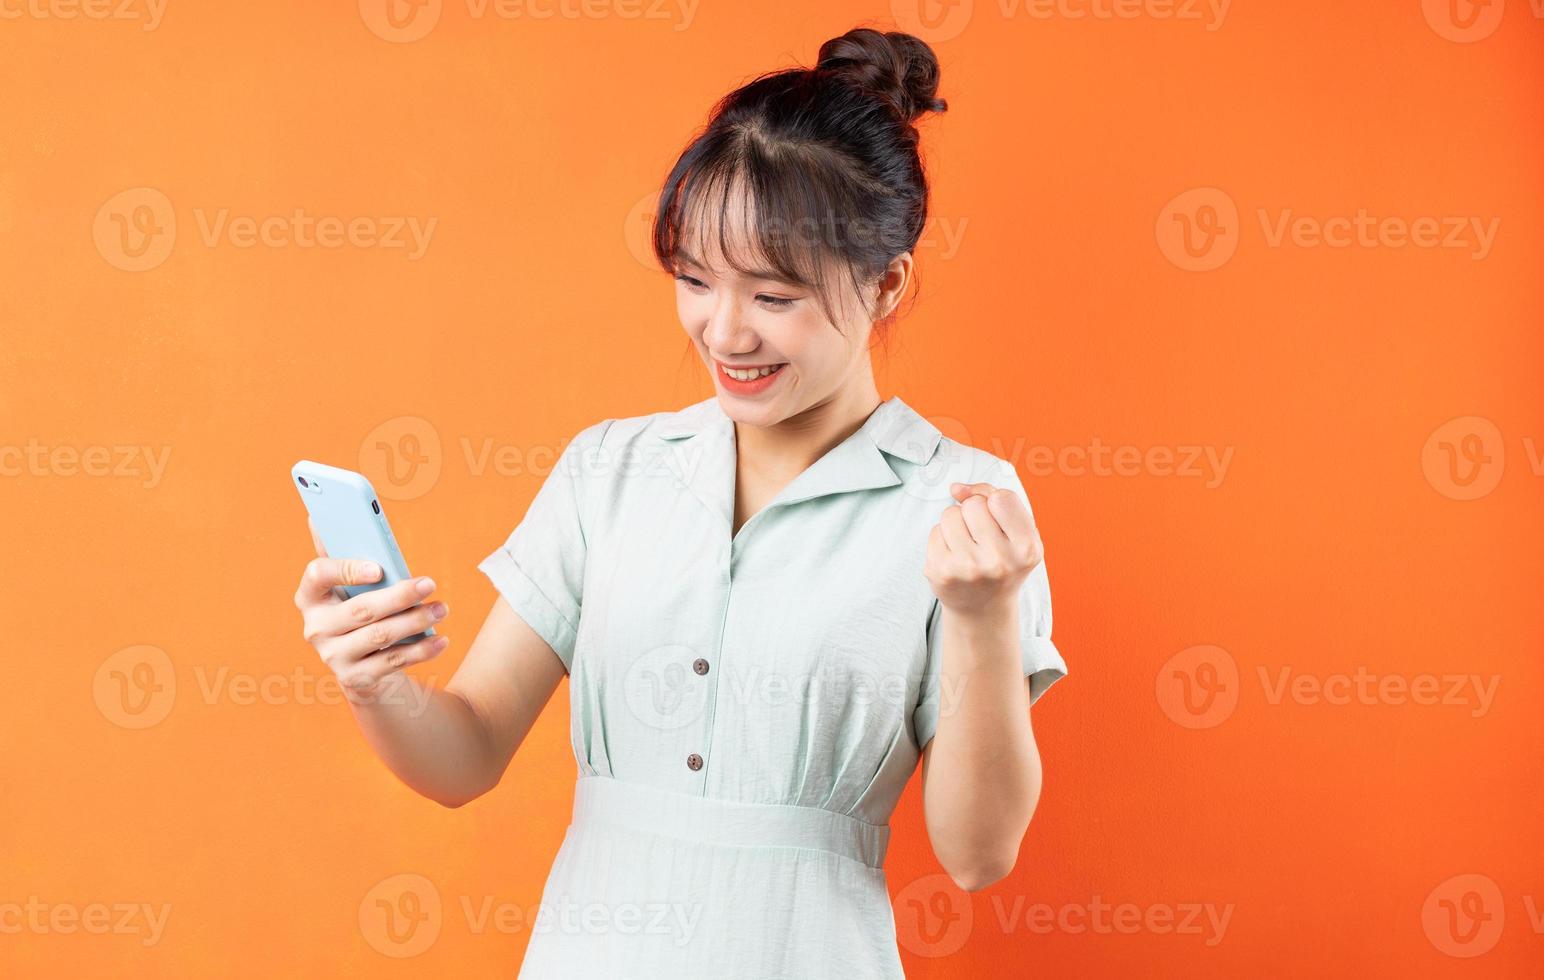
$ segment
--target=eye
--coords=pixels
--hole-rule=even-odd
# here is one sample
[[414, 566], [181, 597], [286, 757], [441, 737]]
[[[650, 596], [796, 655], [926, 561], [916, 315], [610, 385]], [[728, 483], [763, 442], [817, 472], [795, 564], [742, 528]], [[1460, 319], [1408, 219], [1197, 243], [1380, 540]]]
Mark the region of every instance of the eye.
[[677, 273], [674, 278], [684, 283], [689, 287], [695, 289], [705, 288], [705, 284], [699, 280], [683, 273]]
[[783, 310], [792, 306], [796, 300], [789, 298], [769, 296], [762, 294], [758, 294], [757, 299], [771, 309]]

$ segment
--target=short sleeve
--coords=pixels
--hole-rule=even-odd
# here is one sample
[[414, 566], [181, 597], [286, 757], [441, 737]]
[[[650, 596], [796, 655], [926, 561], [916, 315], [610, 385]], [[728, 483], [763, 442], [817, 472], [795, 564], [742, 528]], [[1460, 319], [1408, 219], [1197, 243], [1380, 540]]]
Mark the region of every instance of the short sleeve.
[[607, 419], [582, 430], [562, 452], [520, 521], [503, 544], [478, 564], [507, 603], [548, 644], [570, 671], [576, 642], [581, 607], [587, 548], [583, 515], [584, 477], [613, 419]]
[[[1018, 600], [1022, 672], [1028, 680], [1030, 703], [1037, 701], [1051, 685], [1066, 675], [1066, 664], [1051, 638], [1052, 619], [1048, 572], [1043, 558], [1021, 585]], [[958, 692], [941, 691], [939, 668], [942, 654], [942, 620], [944, 611], [935, 597], [927, 623], [927, 649], [926, 664], [919, 692], [919, 701], [913, 713], [913, 724], [918, 747], [925, 747], [934, 735], [943, 706], [958, 703]], [[1026, 492], [1013, 465], [1001, 460], [1001, 475], [993, 482], [997, 486], [1014, 489], [1033, 515]]]

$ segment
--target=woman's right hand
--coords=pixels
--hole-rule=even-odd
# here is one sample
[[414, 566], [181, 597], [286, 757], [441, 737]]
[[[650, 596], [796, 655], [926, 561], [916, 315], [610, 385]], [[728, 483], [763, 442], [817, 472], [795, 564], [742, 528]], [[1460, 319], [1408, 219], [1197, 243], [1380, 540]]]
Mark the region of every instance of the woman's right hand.
[[294, 600], [303, 617], [303, 634], [348, 693], [370, 695], [389, 676], [407, 666], [434, 658], [448, 646], [448, 637], [438, 635], [394, 647], [396, 640], [421, 632], [444, 619], [449, 612], [445, 602], [427, 602], [436, 585], [429, 577], [413, 577], [391, 586], [346, 598], [340, 587], [378, 582], [383, 571], [372, 561], [329, 558], [313, 524], [311, 532], [317, 555], [306, 567]]

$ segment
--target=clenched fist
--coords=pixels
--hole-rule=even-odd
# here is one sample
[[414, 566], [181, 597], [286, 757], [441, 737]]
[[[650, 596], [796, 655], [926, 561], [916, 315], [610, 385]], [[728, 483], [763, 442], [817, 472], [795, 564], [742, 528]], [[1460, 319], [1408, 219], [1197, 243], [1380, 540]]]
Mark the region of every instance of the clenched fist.
[[951, 484], [951, 494], [960, 502], [946, 509], [928, 537], [925, 572], [942, 606], [957, 614], [978, 614], [1015, 609], [1019, 587], [1043, 558], [1042, 542], [1027, 505], [1013, 490], [985, 483], [967, 484]]

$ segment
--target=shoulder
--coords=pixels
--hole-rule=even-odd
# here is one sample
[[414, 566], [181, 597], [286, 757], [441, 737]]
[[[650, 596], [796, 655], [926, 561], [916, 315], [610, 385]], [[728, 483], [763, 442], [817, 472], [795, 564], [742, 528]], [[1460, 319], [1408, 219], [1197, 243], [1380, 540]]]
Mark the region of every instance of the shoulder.
[[946, 436], [941, 439], [935, 465], [948, 482], [979, 483], [990, 483], [1000, 487], [1018, 485], [1018, 479], [1016, 469], [1012, 462], [985, 449]]
[[681, 408], [631, 416], [606, 418], [595, 421], [581, 429], [570, 441], [573, 445], [610, 452], [662, 442], [680, 435], [694, 433], [711, 424], [714, 418], [715, 400], [710, 398]]
[[677, 438], [710, 427], [714, 420], [712, 398], [680, 408], [630, 416], [607, 417], [590, 422], [573, 435], [561, 452], [572, 476], [591, 482], [609, 475], [618, 475], [628, 471], [630, 463], [668, 451]]
[[986, 483], [1014, 489], [1023, 495], [1023, 487], [1012, 461], [972, 444], [972, 438], [966, 427], [951, 418], [925, 416], [897, 397], [886, 403], [887, 417], [874, 431], [875, 443], [890, 457], [892, 466], [908, 488], [952, 504], [949, 488], [952, 483]]

